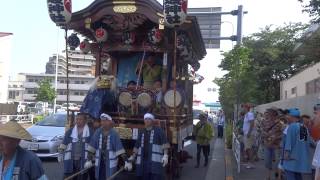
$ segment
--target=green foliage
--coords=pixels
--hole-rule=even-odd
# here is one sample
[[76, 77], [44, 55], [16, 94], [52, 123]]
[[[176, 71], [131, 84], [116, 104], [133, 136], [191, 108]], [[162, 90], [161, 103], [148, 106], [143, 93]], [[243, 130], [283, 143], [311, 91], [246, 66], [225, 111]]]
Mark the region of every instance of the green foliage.
[[219, 99], [223, 108], [226, 113], [227, 118], [232, 118], [234, 107], [236, 100], [237, 91], [239, 91], [240, 103], [245, 103], [249, 102], [255, 104], [262, 104], [278, 100], [280, 99], [280, 81], [288, 78], [305, 67], [305, 65], [315, 62], [318, 58], [307, 57], [309, 58], [302, 58], [296, 53], [294, 51], [297, 42], [301, 40], [302, 33], [306, 28], [308, 26], [298, 23], [296, 24], [289, 24], [282, 27], [273, 28], [272, 26], [267, 26], [259, 32], [243, 39], [243, 46], [238, 46], [230, 51], [223, 54], [224, 58], [219, 67], [228, 72], [221, 78], [214, 79], [214, 82], [220, 87], [219, 91], [220, 95]]
[[33, 119], [33, 123], [36, 123], [44, 119], [44, 115], [36, 115]]
[[316, 23], [320, 23], [320, 1], [318, 0], [297, 0], [302, 3], [307, 2], [304, 6], [303, 4], [304, 10], [302, 11], [309, 13], [310, 17], [312, 17], [312, 22]]
[[54, 100], [56, 96], [56, 94], [54, 88], [51, 87], [51, 84], [50, 79], [45, 79], [38, 83], [39, 87], [37, 90], [36, 100], [39, 101], [47, 102], [52, 103]]
[[233, 128], [231, 123], [229, 123], [226, 125], [225, 132], [225, 140], [227, 148], [230, 149], [232, 148], [232, 143], [233, 133], [232, 135], [233, 131]]

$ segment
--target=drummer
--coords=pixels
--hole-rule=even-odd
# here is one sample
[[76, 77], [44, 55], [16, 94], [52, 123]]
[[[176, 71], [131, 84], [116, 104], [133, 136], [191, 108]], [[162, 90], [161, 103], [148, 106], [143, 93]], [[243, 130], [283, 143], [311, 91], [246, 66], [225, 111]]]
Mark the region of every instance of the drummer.
[[[143, 87], [148, 89], [151, 88], [152, 88], [153, 84], [156, 80], [161, 79], [162, 66], [156, 64], [156, 56], [154, 53], [150, 53], [143, 62], [144, 62], [142, 66], [141, 73], [141, 79], [143, 79]], [[139, 62], [137, 67], [136, 70], [136, 74], [139, 74], [140, 66], [141, 66], [141, 62]]]

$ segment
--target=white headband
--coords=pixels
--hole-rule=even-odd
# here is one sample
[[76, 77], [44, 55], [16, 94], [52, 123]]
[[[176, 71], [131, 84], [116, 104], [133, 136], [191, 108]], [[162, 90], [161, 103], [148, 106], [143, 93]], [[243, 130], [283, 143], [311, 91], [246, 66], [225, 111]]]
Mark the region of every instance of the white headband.
[[112, 121], [112, 119], [110, 115], [103, 113], [100, 115], [100, 119], [103, 120], [107, 120]]
[[144, 120], [148, 119], [153, 120], [155, 119], [154, 115], [153, 115], [150, 113], [146, 113], [144, 116]]

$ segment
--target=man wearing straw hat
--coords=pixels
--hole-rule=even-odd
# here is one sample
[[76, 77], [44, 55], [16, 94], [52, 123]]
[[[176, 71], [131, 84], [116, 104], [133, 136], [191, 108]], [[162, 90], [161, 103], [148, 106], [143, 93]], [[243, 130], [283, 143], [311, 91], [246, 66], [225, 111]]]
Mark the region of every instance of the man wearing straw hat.
[[136, 167], [137, 165], [136, 172], [137, 176], [142, 180], [160, 180], [164, 179], [164, 168], [168, 163], [168, 151], [169, 145], [165, 135], [164, 131], [159, 127], [154, 126], [154, 122], [155, 118], [153, 114], [147, 113], [144, 116], [145, 129], [141, 132], [139, 132], [137, 140], [133, 151], [134, 151], [133, 155], [129, 159], [129, 161], [134, 161], [136, 158]]
[[100, 117], [101, 121], [101, 128], [97, 129], [92, 138], [88, 149], [90, 153], [89, 159], [91, 159], [85, 163], [85, 168], [92, 166], [93, 154], [95, 154], [95, 178], [98, 180], [103, 179], [103, 180], [111, 176], [116, 172], [118, 163], [118, 157], [121, 156], [125, 160], [126, 164], [126, 169], [131, 169], [132, 165], [126, 161], [126, 154], [119, 136], [117, 132], [113, 128], [113, 122], [111, 117], [107, 114], [103, 113]]
[[33, 153], [29, 151], [23, 149], [19, 146], [20, 140], [27, 140], [32, 141], [32, 136], [28, 132], [15, 121], [10, 121], [5, 124], [1, 125], [0, 132], [0, 179], [3, 180], [45, 180], [47, 179], [44, 173], [44, 170], [41, 163], [40, 159]]
[[[88, 160], [88, 148], [90, 140], [93, 134], [93, 130], [88, 127], [86, 114], [82, 113], [78, 113], [76, 117], [76, 125], [65, 133], [65, 136], [63, 141], [59, 148], [64, 154], [64, 171], [65, 177], [67, 177], [82, 170], [84, 167], [85, 162]], [[87, 173], [83, 173], [85, 174], [81, 174], [75, 178], [73, 179], [87, 179]]]

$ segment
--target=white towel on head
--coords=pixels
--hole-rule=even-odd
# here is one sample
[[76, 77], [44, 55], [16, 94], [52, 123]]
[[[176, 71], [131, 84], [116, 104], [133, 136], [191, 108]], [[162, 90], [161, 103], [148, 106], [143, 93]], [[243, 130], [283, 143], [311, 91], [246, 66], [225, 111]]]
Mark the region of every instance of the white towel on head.
[[[79, 138], [78, 140], [78, 130], [77, 125], [75, 126], [74, 127], [70, 136], [72, 138], [72, 142], [78, 142]], [[88, 125], [86, 124], [83, 129], [82, 137], [85, 138], [85, 137], [89, 137], [90, 135], [90, 133]]]

